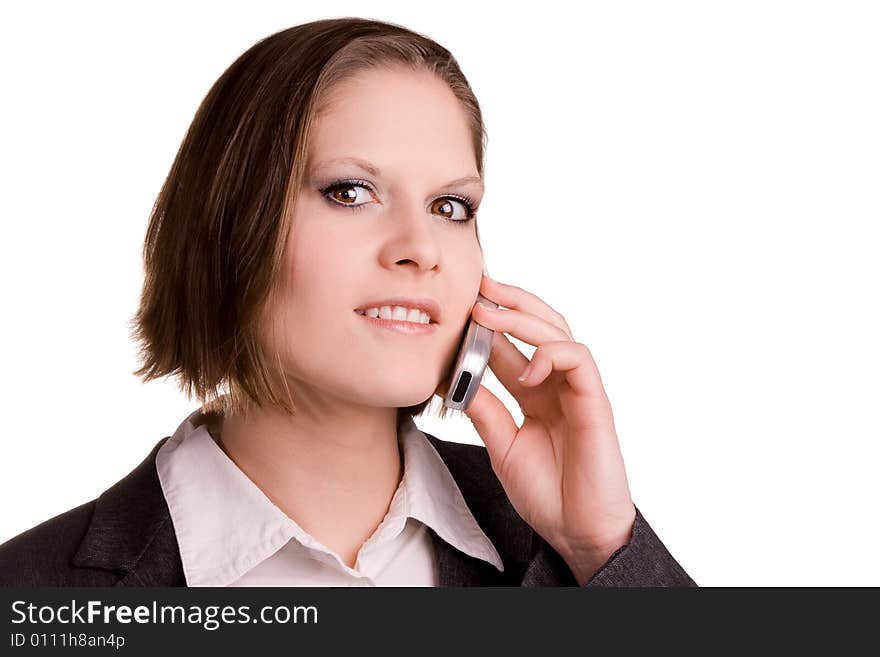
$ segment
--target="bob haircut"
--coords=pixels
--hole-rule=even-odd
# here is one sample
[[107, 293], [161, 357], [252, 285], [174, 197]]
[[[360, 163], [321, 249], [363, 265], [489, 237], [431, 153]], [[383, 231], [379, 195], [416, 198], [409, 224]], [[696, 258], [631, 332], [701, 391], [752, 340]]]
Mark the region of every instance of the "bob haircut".
[[[432, 40], [396, 24], [352, 17], [320, 20], [291, 27], [258, 41], [230, 65], [209, 90], [195, 114], [152, 209], [143, 247], [145, 278], [137, 312], [129, 324], [132, 338], [139, 343], [139, 369], [132, 372], [144, 382], [174, 374], [183, 393], [199, 400], [206, 415], [230, 413], [246, 415], [251, 405], [276, 407], [291, 415], [297, 412], [277, 353], [265, 354], [258, 339], [269, 308], [274, 307], [294, 205], [305, 176], [310, 125], [328, 109], [328, 94], [336, 85], [364, 70], [392, 67], [431, 72], [447, 84], [468, 116], [479, 175], [484, 178], [484, 154], [487, 138], [479, 104], [452, 53]], [[418, 417], [430, 404], [435, 395], [417, 405], [398, 409], [398, 424], [405, 414]], [[448, 410], [441, 402], [438, 416], [445, 419]]]

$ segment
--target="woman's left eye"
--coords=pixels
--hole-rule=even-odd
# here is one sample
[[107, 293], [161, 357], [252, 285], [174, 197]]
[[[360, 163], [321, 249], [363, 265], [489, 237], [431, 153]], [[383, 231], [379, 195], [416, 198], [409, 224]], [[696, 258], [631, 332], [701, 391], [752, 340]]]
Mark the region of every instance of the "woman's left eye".
[[[372, 193], [370, 186], [364, 181], [338, 181], [319, 191], [332, 204], [347, 207], [352, 210], [362, 210], [370, 201], [355, 204], [361, 194], [354, 190], [360, 189], [366, 190], [368, 194]], [[439, 198], [432, 203], [432, 208], [437, 208], [444, 220], [456, 223], [466, 223], [476, 216], [476, 208], [471, 200], [466, 197], [445, 196]], [[457, 214], [455, 208], [456, 203], [461, 209]]]

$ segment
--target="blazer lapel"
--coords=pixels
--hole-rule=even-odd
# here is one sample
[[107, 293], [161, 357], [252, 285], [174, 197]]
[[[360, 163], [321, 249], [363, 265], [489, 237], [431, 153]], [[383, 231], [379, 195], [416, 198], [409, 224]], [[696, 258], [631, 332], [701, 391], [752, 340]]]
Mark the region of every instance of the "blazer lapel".
[[499, 572], [492, 564], [464, 553], [438, 536], [431, 527], [427, 527], [432, 540], [439, 567], [439, 587], [487, 586], [501, 585], [503, 573]]
[[[170, 514], [159, 480], [155, 462], [156, 453], [169, 436], [157, 442], [147, 457], [130, 473], [98, 497], [92, 521], [71, 563], [77, 567], [108, 570], [121, 575], [117, 586], [186, 586], [179, 549]], [[477, 446], [445, 441], [425, 433], [451, 473], [476, 521], [492, 542], [501, 557], [505, 570], [501, 573], [492, 564], [464, 553], [441, 538], [429, 526], [429, 531], [438, 561], [440, 586], [519, 586], [542, 551], [541, 542], [513, 508], [492, 469], [486, 451]]]
[[496, 548], [506, 569], [501, 573], [492, 564], [462, 552], [442, 539], [434, 531], [430, 531], [439, 565], [439, 586], [518, 586], [523, 582], [523, 576], [539, 546], [535, 539], [536, 535], [512, 507], [500, 482], [495, 475], [485, 449], [477, 446], [441, 440], [430, 434], [423, 432], [440, 455], [456, 482], [475, 520]]
[[159, 441], [144, 460], [130, 473], [98, 497], [92, 521], [72, 561], [73, 566], [109, 570], [122, 575], [116, 586], [186, 586], [176, 537], [170, 515], [158, 477], [155, 461], [156, 453], [168, 437]]

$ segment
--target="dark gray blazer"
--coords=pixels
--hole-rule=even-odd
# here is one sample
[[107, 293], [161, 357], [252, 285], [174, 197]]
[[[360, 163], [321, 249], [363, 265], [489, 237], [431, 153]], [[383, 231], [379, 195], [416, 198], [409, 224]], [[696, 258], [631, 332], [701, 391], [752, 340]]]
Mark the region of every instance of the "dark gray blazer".
[[[155, 456], [168, 437], [161, 439], [135, 469], [103, 493], [99, 497], [48, 520], [0, 545], [0, 586], [186, 586], [177, 540], [157, 473]], [[503, 574], [489, 563], [466, 554], [446, 542], [429, 528], [439, 563], [440, 586], [575, 586], [579, 585], [561, 556], [516, 513], [491, 467], [486, 447], [444, 441], [425, 433], [450, 470], [474, 516], [500, 555], [505, 567]], [[672, 587], [697, 586], [667, 550], [637, 509], [632, 541], [612, 555], [586, 586], [627, 586]]]

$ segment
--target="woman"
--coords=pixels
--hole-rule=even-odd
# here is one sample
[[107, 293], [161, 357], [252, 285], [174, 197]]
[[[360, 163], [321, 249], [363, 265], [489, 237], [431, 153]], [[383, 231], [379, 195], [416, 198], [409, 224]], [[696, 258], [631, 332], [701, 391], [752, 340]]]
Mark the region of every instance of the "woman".
[[[175, 374], [183, 390], [203, 403], [171, 436], [160, 440], [139, 467], [96, 499], [49, 520], [0, 546], [0, 581], [6, 585], [252, 586], [257, 585], [482, 585], [695, 586], [693, 581], [666, 550], [631, 500], [608, 399], [587, 346], [575, 341], [564, 318], [534, 294], [487, 278], [475, 219], [482, 195], [485, 134], [479, 105], [452, 55], [435, 42], [396, 25], [347, 17], [313, 22], [276, 33], [252, 46], [216, 82], [199, 108], [155, 205], [144, 246], [146, 281], [132, 333], [142, 344], [143, 366], [135, 373], [147, 380]], [[522, 407], [526, 420], [519, 429], [500, 400], [482, 386], [467, 411], [486, 448], [447, 442], [419, 431], [413, 421], [448, 384], [448, 377], [470, 316], [495, 332], [489, 366]], [[531, 363], [503, 334], [537, 346]], [[502, 306], [495, 312], [474, 304], [478, 293]]]

